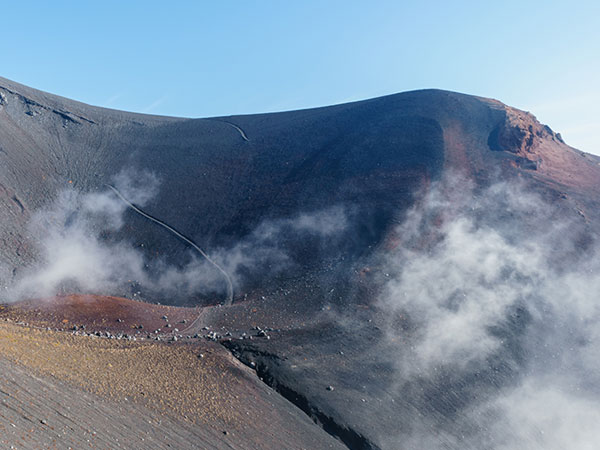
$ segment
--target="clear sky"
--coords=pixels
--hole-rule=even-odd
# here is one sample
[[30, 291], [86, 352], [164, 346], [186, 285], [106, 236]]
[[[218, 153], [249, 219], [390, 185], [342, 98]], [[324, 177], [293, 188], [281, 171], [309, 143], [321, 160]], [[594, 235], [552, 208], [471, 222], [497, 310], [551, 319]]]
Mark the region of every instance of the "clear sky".
[[433, 87], [496, 98], [506, 103], [530, 111], [561, 134], [570, 145], [600, 155], [600, 2], [596, 1], [355, 1], [351, 0], [259, 1], [212, 0], [208, 1], [53, 1], [3, 2], [0, 29], [0, 76], [43, 90], [95, 105], [148, 113], [194, 117], [287, 110], [345, 102], [409, 90]]

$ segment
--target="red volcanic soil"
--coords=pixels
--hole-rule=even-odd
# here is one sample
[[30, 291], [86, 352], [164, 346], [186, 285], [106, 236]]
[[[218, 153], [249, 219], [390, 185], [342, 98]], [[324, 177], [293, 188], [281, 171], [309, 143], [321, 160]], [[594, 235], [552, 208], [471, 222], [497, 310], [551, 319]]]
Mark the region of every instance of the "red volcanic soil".
[[198, 315], [198, 310], [194, 308], [177, 307], [152, 304], [118, 297], [82, 294], [72, 294], [50, 298], [26, 300], [10, 304], [0, 305], [0, 318], [7, 318], [13, 321], [24, 322], [33, 325], [61, 329], [68, 329], [84, 325], [88, 331], [106, 331], [114, 333], [148, 333], [160, 329], [162, 333], [171, 333], [177, 328], [181, 333], [193, 322]]

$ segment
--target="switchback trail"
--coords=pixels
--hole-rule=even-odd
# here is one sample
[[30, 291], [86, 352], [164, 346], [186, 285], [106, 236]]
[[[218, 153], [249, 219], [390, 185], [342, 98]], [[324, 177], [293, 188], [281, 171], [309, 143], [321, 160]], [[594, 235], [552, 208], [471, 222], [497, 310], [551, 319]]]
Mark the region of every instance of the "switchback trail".
[[123, 202], [137, 213], [151, 221], [161, 226], [166, 229], [191, 246], [197, 251], [223, 275], [227, 283], [227, 298], [224, 304], [229, 307], [233, 302], [233, 286], [231, 278], [227, 272], [217, 263], [213, 260], [196, 244], [191, 240], [167, 224], [156, 218], [148, 214], [136, 206], [124, 197], [118, 189], [110, 184], [106, 184]]

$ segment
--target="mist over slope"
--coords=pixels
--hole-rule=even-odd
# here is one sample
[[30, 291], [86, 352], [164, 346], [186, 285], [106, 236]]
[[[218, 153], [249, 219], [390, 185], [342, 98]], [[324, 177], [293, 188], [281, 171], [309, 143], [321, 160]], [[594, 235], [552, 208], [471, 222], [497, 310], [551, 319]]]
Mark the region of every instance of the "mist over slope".
[[[530, 115], [489, 100], [436, 90], [413, 92], [344, 105], [286, 113], [207, 119], [179, 119], [132, 114], [92, 107], [30, 89], [2, 79], [0, 114], [1, 199], [7, 215], [1, 228], [2, 282], [6, 285], [18, 278], [21, 270], [41, 256], [26, 226], [34, 212], [49, 207], [65, 192], [103, 192], [118, 172], [129, 174], [124, 184], [139, 184], [145, 174], [152, 174], [160, 187], [147, 200], [147, 210], [211, 251], [232, 248], [268, 221], [279, 221], [333, 207], [353, 213], [344, 248], [324, 254], [314, 247], [284, 242], [300, 267], [300, 273], [343, 255], [346, 261], [362, 257], [383, 241], [390, 226], [413, 201], [413, 194], [449, 169], [465, 172], [481, 183], [500, 173], [532, 179], [554, 196], [567, 196], [568, 208], [579, 208], [589, 216], [595, 213], [585, 202], [599, 192], [597, 158], [570, 149], [548, 128], [541, 125]], [[110, 230], [108, 239], [123, 240], [147, 253], [180, 267], [192, 263], [187, 247], [129, 211], [123, 228]], [[269, 281], [270, 272], [266, 276], [245, 277], [252, 288]]]
[[414, 91], [355, 103], [291, 112], [203, 119], [158, 117], [102, 109], [67, 100], [0, 79], [0, 274], [5, 301], [73, 292], [125, 296], [180, 305], [212, 305], [226, 303], [226, 282], [218, 270], [176, 236], [133, 211], [107, 185], [116, 187], [128, 200], [192, 240], [232, 277], [234, 305], [208, 309], [198, 324], [235, 329], [258, 325], [284, 329], [276, 340], [230, 340], [224, 343], [239, 359], [254, 368], [263, 379], [351, 448], [583, 448], [597, 436], [589, 426], [600, 413], [590, 400], [599, 397], [589, 375], [597, 372], [598, 308], [593, 294], [599, 285], [597, 240], [600, 229], [600, 159], [567, 146], [559, 135], [527, 113], [493, 100], [438, 90]]

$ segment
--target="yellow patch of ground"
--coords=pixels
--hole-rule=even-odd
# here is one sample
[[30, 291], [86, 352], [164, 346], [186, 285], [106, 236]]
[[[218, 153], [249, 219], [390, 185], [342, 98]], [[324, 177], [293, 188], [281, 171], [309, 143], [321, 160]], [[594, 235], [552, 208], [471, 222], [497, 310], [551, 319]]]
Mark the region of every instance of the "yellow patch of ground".
[[138, 401], [148, 406], [167, 412], [174, 412], [194, 422], [212, 421], [218, 419], [228, 422], [238, 420], [241, 390], [238, 381], [231, 375], [232, 363], [227, 358], [227, 354], [216, 346], [209, 350], [204, 349], [204, 358], [199, 358], [200, 349], [191, 345], [169, 345], [156, 342], [146, 342], [117, 340], [80, 336], [19, 326], [9, 322], [0, 322], [0, 356], [9, 359], [42, 375], [48, 375], [75, 385], [94, 393], [121, 401]]

